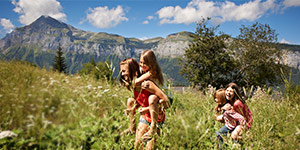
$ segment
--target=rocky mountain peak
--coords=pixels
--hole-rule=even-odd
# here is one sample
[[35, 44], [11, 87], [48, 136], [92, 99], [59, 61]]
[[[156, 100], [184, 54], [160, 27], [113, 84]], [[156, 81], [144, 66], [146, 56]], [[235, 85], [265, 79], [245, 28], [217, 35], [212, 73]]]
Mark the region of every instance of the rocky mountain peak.
[[68, 25], [51, 17], [49, 16], [42, 15], [41, 17], [40, 17], [35, 21], [28, 26], [29, 27], [39, 29], [46, 27], [44, 26], [49, 26], [53, 28], [68, 28]]

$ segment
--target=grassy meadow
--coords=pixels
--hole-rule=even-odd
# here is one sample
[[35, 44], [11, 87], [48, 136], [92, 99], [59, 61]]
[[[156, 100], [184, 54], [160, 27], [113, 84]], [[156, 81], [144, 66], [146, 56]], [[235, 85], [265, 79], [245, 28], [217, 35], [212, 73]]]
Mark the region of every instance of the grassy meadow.
[[[126, 99], [133, 96], [132, 92], [119, 85], [112, 85], [105, 81], [98, 81], [89, 76], [67, 75], [38, 68], [26, 63], [16, 62], [6, 62], [0, 61], [0, 131], [12, 130], [18, 137], [0, 139], [0, 149], [120, 149], [134, 149], [134, 135], [128, 135], [120, 137], [119, 134], [128, 127], [128, 120], [123, 111], [126, 107]], [[266, 94], [262, 91], [258, 91], [256, 95], [246, 101], [253, 114], [254, 121], [251, 129], [243, 134], [243, 141], [238, 144], [233, 144], [230, 138], [225, 138], [224, 149], [300, 149], [300, 109], [299, 105], [300, 97], [299, 93], [295, 96], [289, 99], [274, 97]], [[176, 150], [195, 149], [216, 149], [215, 132], [223, 125], [213, 119], [213, 111], [215, 104], [210, 95], [203, 95], [202, 92], [192, 92], [186, 89], [183, 93], [175, 92], [173, 93], [174, 101], [172, 107], [167, 110], [167, 118], [163, 127], [162, 134], [157, 141], [157, 149], [172, 149]]]

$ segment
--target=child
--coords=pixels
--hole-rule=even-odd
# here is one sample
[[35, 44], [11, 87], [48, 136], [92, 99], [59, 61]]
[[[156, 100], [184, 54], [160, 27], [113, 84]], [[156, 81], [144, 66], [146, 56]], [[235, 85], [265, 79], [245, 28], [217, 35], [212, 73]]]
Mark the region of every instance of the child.
[[[146, 80], [150, 80], [157, 84], [159, 87], [163, 87], [163, 85], [164, 81], [162, 72], [158, 62], [154, 53], [152, 50], [146, 50], [141, 54], [140, 61], [140, 70], [142, 74], [140, 77], [135, 80], [135, 84], [142, 83], [142, 87], [147, 88], [147, 82], [143, 82]], [[145, 134], [144, 138], [150, 138], [155, 132], [156, 134], [157, 124], [157, 119], [159, 110], [158, 108], [158, 104], [163, 104], [164, 108], [168, 108], [169, 106], [169, 102], [164, 100], [159, 100], [159, 99], [156, 95], [152, 94], [153, 95], [150, 95], [148, 100], [149, 102], [149, 108], [143, 108], [138, 111], [141, 113], [149, 111], [150, 111], [152, 123], [151, 124], [150, 130], [149, 132]]]
[[225, 122], [225, 124], [220, 130], [216, 132], [217, 137], [220, 143], [219, 142], [219, 147], [221, 147], [223, 140], [221, 136], [222, 135], [227, 135], [228, 132], [232, 132], [231, 136], [233, 140], [241, 139], [241, 137], [242, 131], [246, 123], [245, 118], [240, 114], [233, 110], [233, 107], [229, 104], [231, 103], [225, 103], [227, 102], [225, 96], [225, 91], [224, 89], [220, 89], [216, 91], [214, 95], [214, 99], [217, 104], [216, 108], [215, 109], [217, 113], [223, 111], [223, 114], [216, 117], [216, 120]]

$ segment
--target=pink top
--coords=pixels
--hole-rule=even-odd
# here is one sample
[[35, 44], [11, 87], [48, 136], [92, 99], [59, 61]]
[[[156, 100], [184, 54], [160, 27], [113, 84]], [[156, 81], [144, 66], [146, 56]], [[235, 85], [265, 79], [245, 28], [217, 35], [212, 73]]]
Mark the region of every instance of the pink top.
[[229, 129], [231, 130], [235, 128], [236, 128], [237, 125], [240, 125], [244, 127], [246, 121], [245, 120], [243, 116], [232, 109], [230, 110], [228, 110], [223, 113], [223, 117], [225, 122], [225, 126]]
[[251, 126], [253, 121], [252, 117], [252, 113], [246, 104], [245, 104], [240, 100], [235, 100], [235, 101], [233, 105], [234, 110], [243, 116], [244, 116], [247, 124], [247, 127], [250, 128]]
[[[149, 91], [142, 89], [141, 93], [134, 90], [134, 96], [138, 103], [143, 107], [149, 107], [149, 103], [148, 99], [149, 97], [152, 93], [149, 92]], [[159, 113], [157, 122], [160, 123], [164, 121], [165, 119], [165, 112], [164, 112], [160, 110]], [[150, 112], [146, 113], [143, 117], [146, 121], [151, 122]]]

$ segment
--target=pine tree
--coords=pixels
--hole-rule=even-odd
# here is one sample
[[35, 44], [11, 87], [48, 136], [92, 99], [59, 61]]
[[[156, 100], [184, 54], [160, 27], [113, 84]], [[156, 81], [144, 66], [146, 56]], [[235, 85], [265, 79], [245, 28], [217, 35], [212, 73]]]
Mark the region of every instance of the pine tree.
[[61, 46], [59, 45], [54, 61], [53, 68], [54, 71], [58, 71], [60, 72], [67, 73], [67, 68], [65, 62], [65, 58], [64, 58]]

